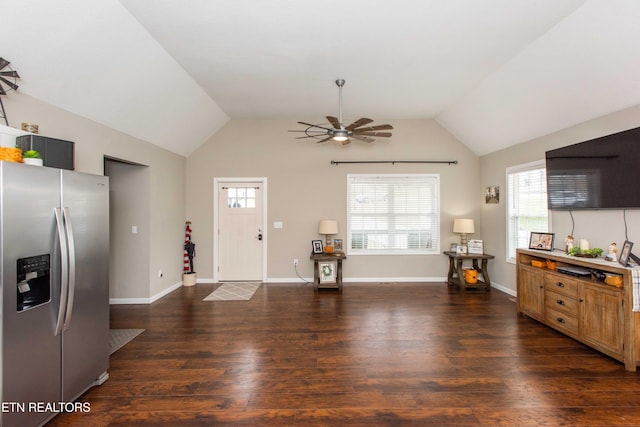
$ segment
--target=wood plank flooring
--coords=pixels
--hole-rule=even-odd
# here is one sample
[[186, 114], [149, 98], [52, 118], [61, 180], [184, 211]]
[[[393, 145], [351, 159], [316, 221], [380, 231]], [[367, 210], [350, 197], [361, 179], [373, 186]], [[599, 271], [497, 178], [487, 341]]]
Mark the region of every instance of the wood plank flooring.
[[79, 399], [92, 405], [89, 413], [61, 414], [48, 424], [54, 426], [414, 426], [640, 426], [640, 373], [625, 372], [623, 365], [526, 317], [517, 317], [513, 298], [498, 291], [462, 294], [444, 284], [422, 283], [400, 284], [345, 284], [343, 293], [315, 292], [310, 284], [263, 284], [250, 301], [201, 302], [218, 285], [204, 284], [179, 289], [150, 306], [111, 306], [111, 328], [143, 328], [147, 330], [110, 358], [110, 380], [90, 390]]

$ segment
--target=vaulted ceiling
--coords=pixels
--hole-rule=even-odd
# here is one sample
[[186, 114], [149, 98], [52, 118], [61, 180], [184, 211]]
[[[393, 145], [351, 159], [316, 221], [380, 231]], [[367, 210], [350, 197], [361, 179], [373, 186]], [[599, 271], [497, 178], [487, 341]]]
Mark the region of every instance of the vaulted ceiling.
[[0, 53], [21, 74], [20, 92], [186, 156], [213, 135], [230, 119], [290, 119], [294, 129], [298, 120], [324, 122], [324, 116], [338, 114], [337, 78], [345, 79], [343, 110], [346, 123], [363, 116], [377, 119], [434, 118], [479, 156], [640, 103], [640, 0], [153, 0], [3, 0], [0, 30]]

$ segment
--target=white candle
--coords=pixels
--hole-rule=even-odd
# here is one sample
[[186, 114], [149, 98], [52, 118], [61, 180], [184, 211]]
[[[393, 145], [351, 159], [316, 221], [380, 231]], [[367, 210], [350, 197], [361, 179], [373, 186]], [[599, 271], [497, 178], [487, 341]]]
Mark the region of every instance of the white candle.
[[585, 239], [581, 239], [580, 242], [580, 246], [579, 246], [581, 250], [589, 250], [589, 241]]

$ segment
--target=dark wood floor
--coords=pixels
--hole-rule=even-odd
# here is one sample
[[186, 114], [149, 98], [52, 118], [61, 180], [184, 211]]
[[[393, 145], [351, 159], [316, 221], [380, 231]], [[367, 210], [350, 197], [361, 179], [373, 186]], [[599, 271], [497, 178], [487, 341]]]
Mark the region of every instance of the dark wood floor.
[[346, 284], [342, 294], [316, 293], [308, 284], [263, 284], [250, 301], [205, 302], [201, 300], [218, 285], [200, 285], [180, 289], [149, 306], [111, 306], [112, 328], [143, 328], [147, 330], [111, 357], [110, 379], [102, 386], [91, 389], [80, 400], [91, 404], [91, 413], [61, 414], [49, 424], [53, 426], [151, 425], [186, 426], [242, 425], [247, 426], [622, 426], [640, 426], [640, 374], [625, 372], [623, 365], [528, 318], [517, 318], [513, 298], [501, 292], [461, 294], [443, 284]]

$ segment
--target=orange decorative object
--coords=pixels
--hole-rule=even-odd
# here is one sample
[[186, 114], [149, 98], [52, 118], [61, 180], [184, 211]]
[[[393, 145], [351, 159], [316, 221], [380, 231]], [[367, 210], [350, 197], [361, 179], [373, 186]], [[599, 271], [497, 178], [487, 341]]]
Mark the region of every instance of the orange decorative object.
[[325, 247], [324, 245], [324, 253], [329, 254], [335, 253], [334, 252], [334, 247], [330, 245], [326, 245]]
[[551, 270], [555, 270], [556, 268], [556, 262], [552, 260], [546, 260], [546, 267]]
[[474, 284], [478, 282], [478, 272], [474, 269], [469, 269], [465, 270], [465, 280], [467, 283]]
[[616, 274], [608, 273], [607, 273], [605, 277], [604, 282], [609, 285], [617, 287], [622, 287], [623, 283], [622, 280], [622, 276]]
[[4, 147], [0, 147], [0, 160], [14, 162], [22, 162], [22, 150], [19, 148]]
[[531, 260], [531, 265], [535, 267], [539, 267], [542, 268], [546, 266], [546, 262], [545, 262], [538, 260]]

